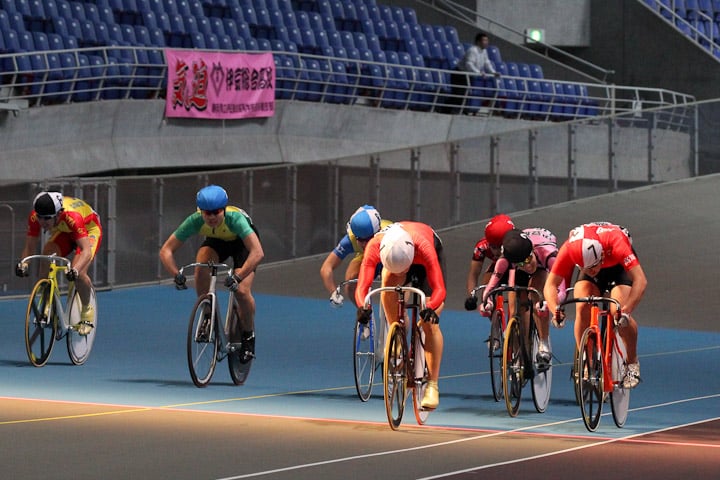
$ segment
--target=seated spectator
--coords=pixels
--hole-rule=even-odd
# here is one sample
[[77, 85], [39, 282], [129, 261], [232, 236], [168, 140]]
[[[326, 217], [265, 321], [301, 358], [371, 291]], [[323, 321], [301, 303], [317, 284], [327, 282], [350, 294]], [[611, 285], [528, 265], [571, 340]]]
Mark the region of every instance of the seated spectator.
[[454, 106], [450, 108], [450, 113], [468, 113], [464, 110], [465, 100], [465, 96], [470, 85], [470, 75], [479, 74], [484, 78], [487, 74], [491, 74], [497, 77], [500, 75], [495, 69], [488, 56], [487, 48], [489, 44], [489, 38], [487, 34], [479, 32], [476, 36], [474, 45], [467, 49], [463, 57], [458, 63], [453, 74], [451, 76], [451, 96], [447, 104]]

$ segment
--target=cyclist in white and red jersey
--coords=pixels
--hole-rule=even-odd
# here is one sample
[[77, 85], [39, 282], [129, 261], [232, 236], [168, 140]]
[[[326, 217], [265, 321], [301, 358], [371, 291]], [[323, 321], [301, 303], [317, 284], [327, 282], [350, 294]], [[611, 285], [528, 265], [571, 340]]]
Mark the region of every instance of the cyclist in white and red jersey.
[[[199, 190], [196, 196], [197, 210], [188, 216], [168, 238], [160, 249], [159, 256], [164, 267], [174, 278], [177, 289], [186, 289], [186, 277], [180, 273], [173, 254], [192, 236], [199, 235], [206, 237], [196, 253], [196, 263], [221, 262], [228, 258], [233, 258], [233, 273], [226, 278], [225, 287], [234, 292], [240, 312], [240, 331], [230, 332], [231, 342], [240, 344], [240, 362], [246, 363], [255, 356], [254, 318], [256, 309], [252, 288], [256, 269], [264, 257], [264, 253], [257, 230], [250, 217], [244, 210], [228, 204], [228, 196], [226, 190], [217, 185], [209, 185]], [[211, 280], [209, 269], [198, 267], [195, 271], [195, 283], [197, 295], [202, 295], [208, 292]]]
[[[545, 285], [544, 294], [550, 312], [554, 314], [553, 323], [557, 326], [562, 326], [564, 321], [564, 312], [558, 309], [559, 300], [557, 290], [563, 281], [570, 282], [575, 265], [581, 270], [574, 287], [574, 297], [597, 296], [609, 291], [611, 296], [620, 302], [622, 311], [627, 317], [627, 324], [619, 330], [627, 348], [628, 368], [623, 384], [625, 388], [634, 388], [640, 381], [640, 371], [637, 353], [637, 324], [632, 314], [639, 304], [647, 286], [647, 279], [633, 248], [631, 239], [626, 229], [617, 225], [600, 222], [578, 226], [571, 231], [568, 239], [561, 247]], [[576, 307], [575, 339], [578, 344], [584, 331], [589, 324], [590, 305], [577, 302]]]
[[[36, 252], [40, 241], [41, 229], [51, 235], [41, 250], [44, 255], [52, 255], [66, 256], [74, 251], [74, 257], [65, 275], [69, 281], [74, 281], [83, 306], [81, 310], [81, 321], [77, 331], [81, 335], [88, 335], [92, 330], [95, 313], [90, 301], [92, 282], [87, 270], [94, 259], [102, 240], [102, 228], [99, 217], [90, 205], [81, 199], [62, 195], [60, 192], [40, 192], [33, 201], [33, 211], [29, 214], [26, 240], [22, 253], [22, 259]], [[16, 276], [28, 276], [28, 264], [19, 262], [16, 267]], [[40, 274], [47, 275], [47, 267], [43, 265]]]
[[[479, 285], [485, 285], [489, 280], [494, 269], [495, 263], [501, 256], [501, 249], [503, 237], [506, 233], [514, 228], [513, 221], [506, 215], [500, 214], [493, 217], [486, 225], [484, 231], [484, 237], [477, 242], [474, 248], [466, 283], [466, 289], [468, 296], [465, 301], [465, 309], [471, 311], [478, 308], [477, 298], [470, 293]], [[483, 267], [485, 259], [490, 261], [488, 267], [483, 272]]]
[[[529, 228], [521, 231], [516, 229], [511, 230], [504, 236], [502, 246], [502, 255], [495, 264], [492, 276], [483, 293], [481, 311], [489, 315], [494, 307], [490, 293], [494, 288], [500, 284], [501, 279], [507, 275], [507, 284], [513, 286], [529, 286], [536, 289], [542, 294], [548, 274], [555, 261], [558, 250], [555, 234], [544, 228]], [[540, 340], [537, 362], [549, 363], [552, 356], [548, 341], [550, 320], [549, 311], [544, 301], [536, 298], [536, 323]], [[523, 292], [520, 296], [521, 313], [525, 322], [529, 322], [529, 309], [527, 293]], [[564, 280], [558, 288], [558, 294], [561, 299], [565, 298], [566, 285]], [[526, 324], [525, 332], [530, 332]]]

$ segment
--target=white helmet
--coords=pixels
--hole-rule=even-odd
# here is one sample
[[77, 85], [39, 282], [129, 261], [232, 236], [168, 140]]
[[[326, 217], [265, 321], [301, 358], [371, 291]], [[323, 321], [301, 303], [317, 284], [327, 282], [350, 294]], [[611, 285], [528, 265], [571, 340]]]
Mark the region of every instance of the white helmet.
[[415, 248], [411, 237], [407, 231], [399, 224], [392, 224], [385, 232], [380, 245], [380, 258], [384, 268], [392, 273], [397, 274], [407, 271], [412, 264], [415, 254]]

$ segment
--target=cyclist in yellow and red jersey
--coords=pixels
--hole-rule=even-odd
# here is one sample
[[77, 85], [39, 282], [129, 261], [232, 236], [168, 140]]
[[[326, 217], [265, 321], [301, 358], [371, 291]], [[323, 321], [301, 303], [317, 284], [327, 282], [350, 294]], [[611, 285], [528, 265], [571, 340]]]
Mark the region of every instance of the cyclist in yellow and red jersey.
[[[345, 274], [345, 281], [357, 278], [363, 256], [363, 252], [370, 239], [381, 229], [391, 224], [390, 220], [382, 219], [379, 212], [372, 205], [363, 205], [356, 210], [350, 218], [347, 224], [346, 233], [331, 252], [327, 256], [320, 269], [320, 275], [324, 286], [331, 295], [329, 300], [333, 306], [341, 306], [345, 297], [337, 293], [333, 273], [340, 265], [345, 258], [352, 254], [354, 254], [348, 265]], [[348, 293], [354, 301], [355, 285], [347, 287]]]
[[[254, 329], [255, 301], [252, 295], [252, 287], [256, 269], [264, 257], [263, 249], [256, 229], [249, 215], [242, 209], [228, 205], [228, 194], [221, 186], [209, 185], [198, 191], [196, 198], [197, 211], [188, 216], [168, 238], [159, 251], [160, 260], [167, 271], [173, 276], [177, 289], [186, 289], [186, 277], [181, 274], [174, 258], [174, 252], [182, 246], [186, 240], [195, 235], [203, 235], [205, 239], [196, 254], [196, 262], [201, 263], [213, 262], [218, 264], [231, 256], [233, 260], [233, 272], [226, 279], [225, 286], [235, 293], [240, 311], [240, 332], [230, 332], [230, 342], [240, 343], [240, 361], [246, 363], [254, 357], [255, 340]], [[210, 273], [208, 269], [198, 267], [195, 272], [195, 283], [197, 295], [202, 295], [208, 292], [210, 283]]]
[[[367, 244], [360, 269], [355, 296], [355, 301], [358, 306], [357, 319], [359, 323], [366, 323], [371, 319], [372, 309], [364, 309], [364, 301], [375, 275], [375, 270], [378, 264], [382, 264], [382, 286], [408, 285], [412, 283], [426, 293], [426, 308], [420, 312], [425, 339], [425, 350], [429, 379], [422, 402], [422, 408], [435, 409], [439, 403], [438, 381], [443, 350], [443, 337], [439, 325], [439, 316], [444, 306], [446, 295], [443, 248], [441, 240], [430, 226], [419, 222], [404, 221], [393, 224], [377, 233]], [[381, 301], [389, 325], [398, 320], [395, 294], [391, 292], [382, 292]]]
[[[479, 285], [486, 285], [489, 281], [494, 270], [495, 264], [501, 256], [501, 252], [502, 242], [505, 234], [514, 228], [514, 223], [506, 214], [498, 214], [491, 219], [486, 225], [484, 231], [484, 237], [477, 242], [474, 248], [466, 283], [466, 290], [468, 293], [465, 303], [465, 309], [469, 311], [476, 310], [478, 306], [477, 298], [470, 293]], [[483, 271], [483, 267], [485, 259], [490, 261], [489, 266]], [[480, 314], [486, 314], [482, 310]], [[503, 280], [508, 278], [504, 275]]]
[[[78, 198], [63, 196], [60, 192], [46, 191], [38, 194], [33, 201], [33, 210], [29, 215], [26, 239], [22, 254], [22, 259], [36, 253], [40, 240], [41, 230], [49, 233], [50, 237], [41, 250], [44, 255], [68, 256], [73, 250], [76, 254], [66, 272], [66, 276], [69, 281], [74, 281], [83, 306], [81, 310], [81, 322], [77, 332], [86, 336], [91, 330], [95, 313], [90, 303], [92, 282], [87, 272], [101, 243], [102, 229], [99, 217], [90, 205]], [[15, 273], [19, 276], [28, 276], [28, 264], [19, 262]]]
[[[574, 287], [573, 297], [598, 296], [609, 290], [611, 296], [620, 302], [622, 311], [628, 323], [618, 330], [626, 345], [627, 351], [628, 369], [623, 382], [625, 388], [634, 388], [640, 381], [640, 371], [637, 352], [637, 342], [638, 328], [632, 313], [638, 305], [646, 289], [647, 279], [635, 252], [628, 231], [622, 227], [604, 222], [580, 225], [571, 231], [569, 237], [560, 248], [555, 262], [545, 283], [544, 294], [550, 312], [554, 314], [553, 323], [560, 328], [564, 321], [564, 312], [558, 309], [558, 288], [564, 279], [568, 285], [576, 265], [581, 270]], [[590, 305], [583, 303], [576, 303], [575, 338], [578, 345], [582, 335], [589, 324]]]

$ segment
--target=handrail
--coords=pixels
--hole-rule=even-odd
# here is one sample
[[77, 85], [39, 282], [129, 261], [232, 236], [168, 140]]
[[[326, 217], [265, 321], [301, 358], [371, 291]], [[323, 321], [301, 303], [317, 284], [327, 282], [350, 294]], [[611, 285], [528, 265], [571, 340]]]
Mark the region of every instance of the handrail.
[[[447, 113], [453, 113], [448, 104], [464, 105], [466, 113], [543, 121], [560, 121], [626, 113], [639, 113], [644, 109], [667, 106], [684, 106], [695, 101], [694, 96], [662, 89], [561, 81], [544, 78], [533, 78], [504, 75], [498, 80], [466, 74], [472, 86], [462, 93], [452, 92], [450, 88], [451, 71], [446, 69], [314, 55], [304, 53], [276, 51], [276, 98], [340, 104], [365, 104], [372, 107]], [[28, 102], [32, 106], [110, 99], [152, 99], [165, 97], [167, 70], [163, 50], [150, 47], [111, 46], [36, 52], [32, 53], [46, 68], [33, 69], [24, 61], [29, 53], [0, 54], [0, 62], [15, 67], [0, 73], [0, 82], [12, 89], [7, 98]], [[63, 55], [75, 61], [73, 65], [50, 69], [51, 56]], [[673, 112], [684, 123], [684, 113]], [[154, 54], [155, 61], [149, 62], [150, 52]], [[88, 59], [95, 62], [87, 66]]]

